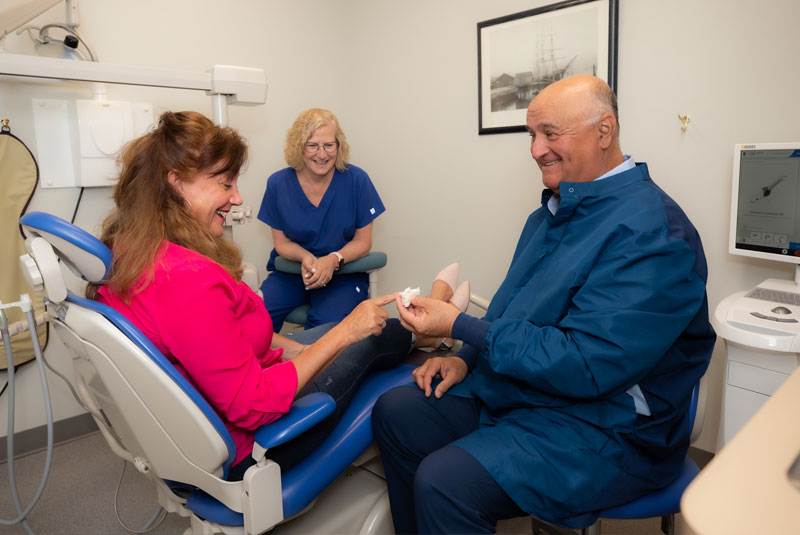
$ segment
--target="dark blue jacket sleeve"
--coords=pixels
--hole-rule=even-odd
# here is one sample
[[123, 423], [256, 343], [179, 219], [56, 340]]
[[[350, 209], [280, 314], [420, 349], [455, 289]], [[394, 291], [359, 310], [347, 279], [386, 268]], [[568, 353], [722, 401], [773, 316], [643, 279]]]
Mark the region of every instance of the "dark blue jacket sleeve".
[[486, 335], [492, 323], [479, 319], [461, 312], [455, 321], [452, 330], [452, 337], [464, 341], [462, 348], [455, 354], [466, 362], [469, 369], [473, 369], [477, 358], [479, 354], [486, 346]]
[[[570, 302], [568, 312], [554, 325], [541, 326], [524, 319], [502, 317], [493, 321], [487, 335], [487, 350], [483, 355], [496, 373], [514, 377], [541, 391], [558, 396], [593, 398], [624, 391], [633, 386], [653, 368], [698, 312], [705, 295], [705, 281], [692, 270], [696, 253], [682, 240], [668, 237], [666, 232], [640, 232], [623, 225], [609, 242]], [[520, 298], [535, 300], [537, 295], [524, 295], [524, 287], [520, 292]]]

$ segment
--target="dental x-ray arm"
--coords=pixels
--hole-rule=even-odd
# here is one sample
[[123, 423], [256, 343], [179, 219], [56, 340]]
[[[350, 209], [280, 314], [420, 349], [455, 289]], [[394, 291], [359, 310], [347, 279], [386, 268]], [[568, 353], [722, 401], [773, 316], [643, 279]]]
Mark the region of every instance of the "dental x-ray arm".
[[216, 65], [205, 73], [84, 61], [13, 54], [0, 54], [0, 74], [34, 78], [57, 79], [197, 90], [202, 90], [212, 97], [212, 109], [214, 122], [221, 125], [227, 125], [227, 105], [260, 105], [265, 103], [267, 88], [266, 77], [263, 69], [234, 66]]

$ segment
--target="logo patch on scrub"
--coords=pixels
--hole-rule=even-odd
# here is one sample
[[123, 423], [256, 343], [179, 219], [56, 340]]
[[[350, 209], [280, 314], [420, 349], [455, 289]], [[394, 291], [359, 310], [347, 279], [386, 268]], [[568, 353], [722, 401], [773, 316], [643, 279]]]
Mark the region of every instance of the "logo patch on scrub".
[[375, 208], [371, 208], [370, 210], [370, 214], [373, 215], [377, 212], [376, 211]]

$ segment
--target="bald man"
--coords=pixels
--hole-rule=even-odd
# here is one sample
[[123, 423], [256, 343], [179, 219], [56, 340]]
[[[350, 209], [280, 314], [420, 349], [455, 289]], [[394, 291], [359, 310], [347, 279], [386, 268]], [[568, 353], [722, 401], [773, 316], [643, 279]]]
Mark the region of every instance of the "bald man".
[[417, 296], [410, 307], [397, 306], [403, 324], [419, 334], [451, 337], [465, 341], [457, 355], [430, 359], [413, 373], [417, 384], [390, 391], [379, 400], [373, 412], [373, 429], [383, 458], [396, 533], [491, 533], [499, 520], [528, 514], [557, 525], [580, 529], [595, 522], [599, 510], [624, 503], [669, 484], [684, 460], [690, 436], [688, 409], [692, 390], [708, 365], [716, 336], [708, 321], [706, 290], [707, 268], [699, 236], [682, 209], [651, 180], [646, 163], [636, 163], [620, 149], [616, 97], [606, 83], [592, 76], [574, 76], [549, 85], [531, 103], [526, 114], [532, 154], [541, 171], [544, 187], [541, 207], [528, 216], [505, 279], [481, 320], [439, 302]]

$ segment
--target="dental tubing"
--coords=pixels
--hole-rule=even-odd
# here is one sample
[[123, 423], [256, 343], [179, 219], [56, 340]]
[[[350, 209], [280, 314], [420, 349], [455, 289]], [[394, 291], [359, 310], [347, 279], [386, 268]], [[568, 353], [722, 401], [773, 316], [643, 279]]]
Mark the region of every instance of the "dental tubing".
[[[8, 422], [7, 445], [9, 483], [12, 497], [18, 517], [12, 520], [0, 519], [0, 526], [11, 526], [21, 523], [29, 535], [35, 535], [27, 521], [27, 517], [38, 502], [42, 494], [49, 475], [52, 462], [53, 444], [53, 425], [52, 406], [43, 363], [43, 357], [36, 330], [36, 320], [30, 298], [27, 294], [23, 294], [19, 302], [6, 304], [0, 303], [0, 331], [6, 351], [8, 370]], [[13, 352], [11, 348], [12, 327], [15, 333], [26, 330], [30, 331], [44, 398], [47, 424], [47, 439], [46, 458], [44, 472], [38, 488], [28, 505], [23, 509], [19, 497], [15, 476], [13, 440], [14, 436], [15, 393]], [[20, 326], [21, 321], [9, 326], [4, 309], [18, 306], [26, 314], [27, 324]]]

